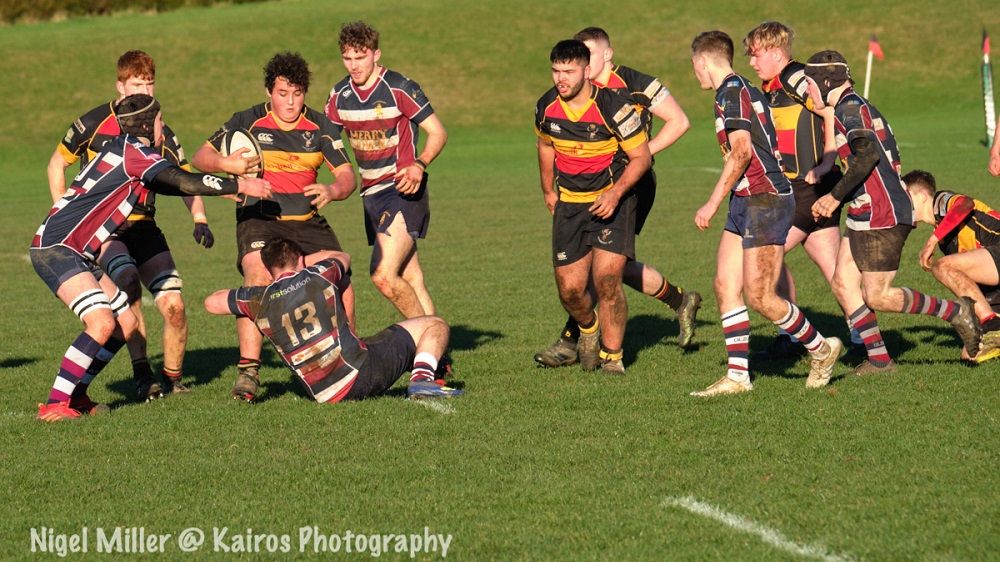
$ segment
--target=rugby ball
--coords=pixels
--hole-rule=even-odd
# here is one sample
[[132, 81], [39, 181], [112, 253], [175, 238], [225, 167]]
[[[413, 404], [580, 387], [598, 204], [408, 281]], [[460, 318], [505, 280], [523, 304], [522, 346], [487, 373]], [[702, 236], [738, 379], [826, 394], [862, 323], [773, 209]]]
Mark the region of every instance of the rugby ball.
[[[262, 151], [260, 145], [250, 132], [241, 128], [227, 132], [223, 139], [222, 146], [223, 156], [228, 156], [244, 148], [250, 149], [242, 154], [246, 158], [251, 158], [255, 156], [262, 156]], [[259, 178], [263, 176], [263, 162], [261, 162], [260, 170], [254, 176]]]

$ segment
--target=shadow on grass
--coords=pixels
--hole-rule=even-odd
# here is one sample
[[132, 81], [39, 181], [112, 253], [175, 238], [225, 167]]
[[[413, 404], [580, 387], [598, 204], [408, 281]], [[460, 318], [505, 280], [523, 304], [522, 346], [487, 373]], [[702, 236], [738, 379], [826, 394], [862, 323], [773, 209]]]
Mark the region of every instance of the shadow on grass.
[[[642, 314], [629, 318], [626, 330], [623, 359], [626, 366], [635, 363], [642, 351], [657, 345], [664, 345], [675, 346], [679, 331], [679, 327], [675, 316]], [[696, 330], [694, 339], [690, 346], [681, 352], [685, 355], [695, 353], [707, 344], [700, 340]], [[710, 324], [710, 322], [700, 319], [696, 321], [696, 329]]]
[[0, 362], [0, 368], [15, 368], [33, 364], [39, 362], [41, 358], [33, 357], [11, 357], [13, 358], [8, 358]]
[[503, 338], [503, 334], [498, 331], [476, 329], [465, 325], [455, 325], [450, 327], [450, 332], [449, 349], [455, 351], [470, 351], [486, 344]]

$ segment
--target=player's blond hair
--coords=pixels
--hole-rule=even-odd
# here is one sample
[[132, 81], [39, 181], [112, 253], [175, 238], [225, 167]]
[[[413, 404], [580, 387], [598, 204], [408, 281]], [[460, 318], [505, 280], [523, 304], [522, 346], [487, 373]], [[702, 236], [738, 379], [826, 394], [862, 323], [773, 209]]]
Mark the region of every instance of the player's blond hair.
[[357, 21], [345, 24], [341, 28], [339, 36], [339, 46], [342, 54], [349, 48], [354, 49], [359, 52], [367, 50], [375, 51], [379, 49], [379, 32], [363, 21]]
[[136, 77], [140, 79], [151, 80], [155, 79], [155, 64], [151, 56], [145, 52], [140, 50], [131, 50], [121, 55], [117, 63], [117, 80], [124, 83], [130, 78]]
[[782, 50], [790, 56], [792, 42], [794, 38], [794, 30], [787, 26], [777, 21], [765, 21], [750, 31], [744, 39], [743, 44], [745, 48], [745, 54], [750, 55], [755, 48], [760, 49], [776, 48]]

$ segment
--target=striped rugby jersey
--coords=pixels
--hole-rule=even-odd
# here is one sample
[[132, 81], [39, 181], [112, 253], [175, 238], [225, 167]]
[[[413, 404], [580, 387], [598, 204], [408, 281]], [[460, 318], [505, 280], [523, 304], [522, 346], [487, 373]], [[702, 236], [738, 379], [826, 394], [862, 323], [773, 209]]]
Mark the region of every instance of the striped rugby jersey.
[[432, 115], [434, 110], [420, 86], [415, 82], [396, 72], [382, 67], [373, 86], [365, 90], [354, 84], [349, 75], [332, 88], [326, 107], [326, 114], [332, 122], [343, 127], [353, 150], [361, 176], [361, 196], [367, 196], [395, 186], [395, 173], [416, 161], [419, 124]]
[[208, 141], [220, 154], [226, 133], [239, 128], [246, 129], [254, 136], [261, 148], [264, 173], [263, 178], [271, 183], [274, 199], [264, 201], [247, 196], [243, 205], [237, 207], [237, 221], [248, 218], [276, 218], [280, 220], [307, 220], [316, 214], [316, 209], [303, 191], [306, 186], [316, 183], [319, 169], [325, 162], [331, 171], [350, 164], [340, 137], [340, 127], [332, 123], [321, 113], [306, 106], [296, 122], [290, 126], [280, 121], [270, 110], [270, 101], [234, 114]]
[[300, 378], [316, 401], [333, 403], [341, 400], [350, 391], [367, 356], [367, 346], [351, 331], [342, 302], [342, 293], [349, 286], [350, 280], [339, 261], [330, 259], [321, 261], [299, 272], [280, 276], [267, 286], [245, 287], [229, 291], [228, 307], [231, 314], [251, 319], [275, 347], [288, 367]]
[[[950, 191], [938, 191], [935, 195], [933, 202], [934, 217], [939, 228], [934, 231], [940, 240], [939, 245], [943, 253], [947, 255], [969, 251], [984, 247], [993, 247], [1000, 246], [1000, 211], [995, 210], [982, 201]], [[955, 207], [958, 205], [967, 209], [969, 200], [972, 204], [971, 211], [963, 212]], [[942, 224], [947, 222], [948, 231], [940, 232]]]
[[629, 161], [625, 152], [639, 146], [648, 140], [641, 114], [628, 99], [620, 96], [605, 88], [592, 86], [590, 99], [582, 110], [575, 111], [561, 99], [555, 86], [537, 101], [535, 113], [535, 131], [540, 138], [552, 143], [555, 149], [556, 187], [561, 201], [576, 203], [594, 202], [601, 193], [613, 186], [614, 182], [622, 173]]
[[129, 216], [137, 202], [144, 198], [149, 190], [142, 183], [149, 182], [164, 169], [172, 165], [154, 149], [144, 146], [134, 137], [123, 135], [104, 143], [102, 150], [80, 171], [63, 197], [53, 205], [48, 215], [36, 232], [31, 244], [31, 248], [45, 248], [55, 246], [65, 246], [92, 260], [98, 255], [102, 244]]
[[804, 74], [805, 64], [792, 60], [776, 77], [762, 85], [762, 89], [768, 102], [776, 134], [778, 148], [786, 175], [791, 179], [804, 180], [805, 175], [822, 160], [824, 148], [823, 119], [811, 111], [813, 106], [808, 93], [808, 83]]
[[752, 149], [750, 162], [744, 174], [732, 189], [736, 196], [747, 196], [765, 193], [784, 195], [791, 194], [791, 185], [785, 175], [777, 145], [774, 127], [766, 100], [761, 92], [755, 88], [743, 77], [734, 73], [726, 77], [716, 91], [715, 108], [715, 129], [724, 159], [731, 151], [728, 132], [732, 130], [744, 130], [750, 132]]
[[[66, 162], [72, 164], [80, 159], [82, 168], [101, 151], [105, 143], [122, 134], [113, 109], [115, 102], [110, 102], [96, 107], [79, 118], [70, 126], [57, 148]], [[163, 158], [189, 172], [192, 170], [178, 139], [172, 130], [164, 123], [163, 128], [164, 141], [157, 148]], [[155, 193], [147, 190], [135, 206], [128, 220], [141, 220], [155, 217]]]
[[669, 91], [658, 79], [623, 65], [614, 65], [606, 85], [595, 81], [591, 81], [598, 86], [607, 88], [619, 95], [630, 99], [636, 107], [642, 111], [647, 136], [651, 138], [653, 129], [652, 114], [647, 111], [657, 105], [671, 95]]
[[849, 87], [843, 94], [835, 108], [836, 145], [841, 161], [845, 162], [852, 153], [850, 142], [860, 136], [866, 137], [875, 143], [879, 154], [879, 162], [863, 184], [855, 189], [846, 199], [848, 213], [846, 223], [849, 228], [856, 231], [892, 228], [898, 225], [914, 225], [912, 201], [900, 177], [900, 159], [896, 141], [889, 125], [874, 106], [870, 104]]

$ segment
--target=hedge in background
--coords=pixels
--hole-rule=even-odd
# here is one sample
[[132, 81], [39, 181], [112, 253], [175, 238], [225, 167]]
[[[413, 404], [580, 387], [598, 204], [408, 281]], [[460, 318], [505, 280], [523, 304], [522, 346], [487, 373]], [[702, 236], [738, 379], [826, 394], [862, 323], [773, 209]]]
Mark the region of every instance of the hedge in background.
[[104, 15], [122, 11], [167, 11], [186, 6], [204, 6], [221, 3], [238, 3], [259, 2], [264, 0], [0, 0], [0, 20], [4, 23], [13, 23], [50, 20], [56, 18], [89, 15]]

